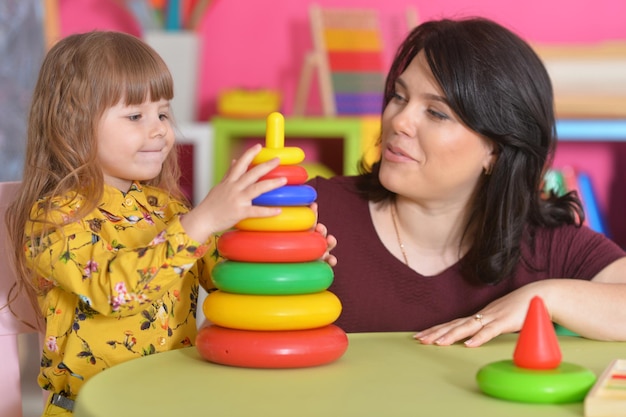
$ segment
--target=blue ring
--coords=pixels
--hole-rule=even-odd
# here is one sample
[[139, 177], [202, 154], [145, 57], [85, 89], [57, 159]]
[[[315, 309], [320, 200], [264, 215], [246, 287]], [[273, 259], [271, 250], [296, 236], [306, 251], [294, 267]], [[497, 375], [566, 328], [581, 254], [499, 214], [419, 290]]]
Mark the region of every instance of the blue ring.
[[312, 187], [307, 185], [286, 185], [262, 194], [252, 200], [253, 205], [266, 206], [307, 206], [316, 200], [317, 196], [316, 190]]

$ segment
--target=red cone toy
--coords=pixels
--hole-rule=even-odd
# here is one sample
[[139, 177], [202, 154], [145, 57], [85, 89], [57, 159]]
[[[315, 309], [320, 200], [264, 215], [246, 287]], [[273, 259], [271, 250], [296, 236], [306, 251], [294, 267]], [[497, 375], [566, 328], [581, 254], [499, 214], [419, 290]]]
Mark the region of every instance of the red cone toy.
[[562, 359], [560, 348], [556, 334], [548, 313], [541, 297], [535, 296], [530, 303], [523, 327], [520, 332], [518, 340], [513, 357], [513, 361], [518, 367], [536, 370], [544, 370], [557, 368], [560, 364]]

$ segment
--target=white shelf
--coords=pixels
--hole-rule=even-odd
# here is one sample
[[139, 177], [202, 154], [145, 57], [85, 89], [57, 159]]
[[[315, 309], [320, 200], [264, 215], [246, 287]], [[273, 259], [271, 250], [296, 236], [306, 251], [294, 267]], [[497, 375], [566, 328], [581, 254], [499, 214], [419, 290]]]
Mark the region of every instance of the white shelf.
[[[198, 203], [208, 192], [214, 182], [213, 176], [214, 168], [214, 137], [213, 128], [210, 122], [191, 122], [178, 125], [177, 143], [194, 145], [193, 154], [194, 173], [193, 182], [194, 204]], [[556, 125], [558, 140], [564, 142], [626, 142], [626, 119], [558, 119]]]
[[206, 195], [210, 189], [213, 183], [213, 154], [214, 150], [213, 137], [213, 129], [210, 123], [206, 122], [202, 123], [184, 123], [179, 125], [176, 140], [178, 144], [190, 144], [194, 146], [193, 153], [193, 161], [194, 169], [192, 182], [194, 199], [193, 204], [199, 203]]
[[626, 120], [622, 119], [560, 119], [556, 121], [557, 136], [560, 141], [600, 141], [619, 142], [626, 141]]

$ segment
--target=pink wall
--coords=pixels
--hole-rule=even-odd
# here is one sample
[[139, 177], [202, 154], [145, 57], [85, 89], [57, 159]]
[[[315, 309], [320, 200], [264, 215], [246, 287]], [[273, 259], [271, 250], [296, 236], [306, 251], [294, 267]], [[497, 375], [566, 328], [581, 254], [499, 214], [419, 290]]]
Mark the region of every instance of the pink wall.
[[[239, 87], [278, 89], [283, 95], [283, 112], [288, 115], [291, 111], [304, 55], [312, 46], [308, 20], [308, 5], [313, 2], [297, 0], [215, 0], [198, 28], [201, 44], [201, 52], [197, 96], [197, 120], [209, 120], [215, 111], [215, 100], [221, 90]], [[406, 32], [405, 15], [407, 8], [414, 7], [421, 21], [434, 18], [479, 15], [494, 19], [514, 30], [531, 42], [583, 43], [626, 38], [626, 2], [622, 0], [523, 0], [519, 1], [481, 0], [316, 0], [320, 6], [373, 8], [379, 10], [384, 43], [387, 47], [387, 62]], [[626, 210], [626, 198], [621, 190], [626, 174], [618, 161], [626, 156], [626, 144], [577, 144], [560, 144], [555, 163], [558, 167], [567, 164], [590, 172], [598, 195], [600, 206], [618, 243], [626, 246], [626, 224], [621, 217]], [[96, 29], [107, 29], [124, 31], [140, 35], [142, 30], [133, 19], [118, 3], [124, 0], [60, 0], [62, 35]], [[310, 112], [319, 114], [319, 103], [314, 94]]]
[[[312, 45], [308, 22], [308, 1], [271, 0], [272, 7], [268, 11], [267, 2], [259, 0], [217, 0], [200, 27], [203, 44], [203, 62], [200, 73], [199, 115], [204, 119], [214, 111], [216, 94], [220, 89], [240, 86], [256, 88], [268, 87], [279, 89], [284, 94], [285, 112], [290, 113], [304, 54]], [[461, 15], [481, 15], [495, 19], [513, 29], [531, 41], [556, 42], [577, 42], [607, 39], [626, 38], [626, 25], [623, 18], [626, 14], [626, 3], [622, 0], [528, 0], [511, 2], [498, 0], [318, 0], [316, 4], [337, 7], [365, 7], [379, 10], [384, 39], [390, 57], [406, 32], [404, 15], [408, 7], [414, 7], [420, 20]], [[269, 18], [259, 19], [269, 13]]]
[[[236, 87], [277, 89], [282, 92], [284, 99], [283, 113], [290, 114], [304, 54], [312, 45], [308, 22], [308, 5], [313, 2], [296, 0], [215, 0], [197, 30], [201, 38], [201, 61], [199, 72], [197, 106], [198, 120], [207, 120], [215, 111], [215, 100], [219, 90]], [[535, 42], [590, 42], [611, 39], [626, 39], [626, 3], [622, 0], [526, 0], [514, 2], [495, 0], [317, 0], [318, 5], [338, 7], [365, 7], [379, 10], [388, 59], [406, 32], [404, 13], [410, 6], [416, 9], [420, 20], [444, 17], [479, 15], [492, 18], [516, 31], [528, 40]], [[60, 0], [62, 35], [94, 29], [112, 29], [141, 34], [141, 29], [119, 5], [120, 0]]]

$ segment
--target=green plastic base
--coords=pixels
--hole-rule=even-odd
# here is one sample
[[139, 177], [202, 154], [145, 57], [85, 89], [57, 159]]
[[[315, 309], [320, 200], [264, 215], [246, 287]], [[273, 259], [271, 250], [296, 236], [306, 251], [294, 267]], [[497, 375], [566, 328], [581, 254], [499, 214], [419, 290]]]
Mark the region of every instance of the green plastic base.
[[580, 366], [568, 363], [561, 363], [557, 368], [549, 370], [533, 370], [517, 367], [511, 359], [488, 364], [479, 370], [476, 376], [479, 387], [484, 393], [494, 397], [512, 401], [530, 403], [567, 403], [583, 401], [587, 393], [596, 381], [596, 377], [593, 372]]

